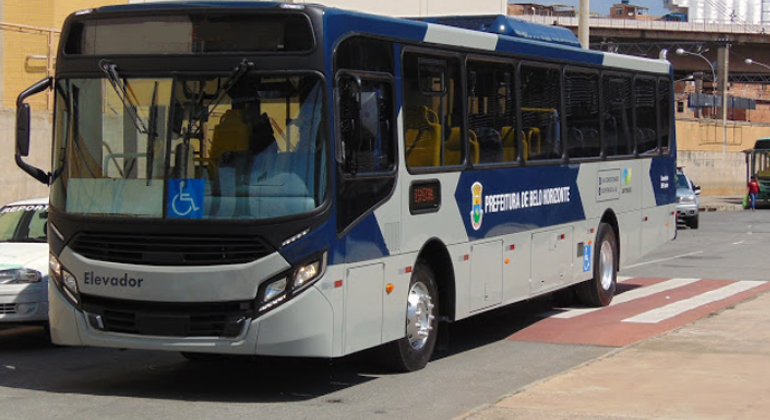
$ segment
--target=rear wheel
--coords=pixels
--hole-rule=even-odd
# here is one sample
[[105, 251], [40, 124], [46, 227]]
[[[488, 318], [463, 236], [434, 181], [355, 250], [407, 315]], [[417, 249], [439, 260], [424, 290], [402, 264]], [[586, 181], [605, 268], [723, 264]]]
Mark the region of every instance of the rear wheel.
[[383, 348], [386, 363], [391, 369], [401, 372], [409, 372], [424, 368], [432, 356], [436, 343], [438, 331], [438, 315], [439, 311], [438, 292], [432, 269], [426, 262], [419, 260], [416, 265], [411, 278], [407, 297], [406, 324], [406, 336], [398, 340], [386, 344]]
[[596, 249], [593, 260], [593, 279], [589, 280], [578, 285], [576, 289], [578, 297], [582, 303], [591, 306], [608, 306], [614, 295], [617, 281], [618, 259], [618, 249], [616, 236], [611, 226], [605, 223], [600, 223], [597, 234], [596, 245]]

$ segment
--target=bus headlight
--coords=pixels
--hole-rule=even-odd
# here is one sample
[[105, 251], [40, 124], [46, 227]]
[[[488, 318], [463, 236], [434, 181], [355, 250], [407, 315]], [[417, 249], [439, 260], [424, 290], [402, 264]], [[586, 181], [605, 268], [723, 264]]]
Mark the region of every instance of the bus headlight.
[[40, 282], [41, 278], [42, 278], [41, 273], [35, 270], [26, 268], [18, 268], [12, 269], [0, 270], [0, 284], [14, 284], [35, 283]]
[[300, 265], [292, 271], [264, 283], [260, 287], [257, 299], [257, 306], [261, 314], [272, 308], [288, 300], [308, 287], [320, 278], [323, 274], [326, 263], [327, 255], [325, 251], [324, 253], [309, 261], [308, 263]]
[[287, 277], [283, 277], [279, 279], [274, 281], [273, 281], [266, 286], [263, 299], [263, 302], [268, 302], [279, 296], [285, 292], [287, 288], [288, 282]]
[[57, 286], [75, 306], [79, 305], [79, 291], [76, 277], [64, 268], [54, 254], [49, 254], [49, 266], [50, 276], [54, 281]]

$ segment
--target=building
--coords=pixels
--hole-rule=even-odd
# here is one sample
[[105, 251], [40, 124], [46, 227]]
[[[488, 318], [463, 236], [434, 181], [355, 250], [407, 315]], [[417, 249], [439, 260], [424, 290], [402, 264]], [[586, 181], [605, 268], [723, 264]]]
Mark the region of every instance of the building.
[[649, 7], [630, 4], [630, 0], [622, 0], [621, 3], [615, 4], [611, 6], [609, 15], [611, 18], [620, 19], [645, 20], [654, 20], [658, 18], [649, 16]]
[[508, 15], [518, 16], [523, 15], [549, 16], [564, 17], [576, 17], [576, 11], [574, 6], [566, 5], [544, 5], [533, 3], [512, 3], [508, 5]]
[[770, 0], [663, 0], [665, 7], [673, 13], [678, 13], [686, 15], [689, 22], [708, 23], [758, 24], [770, 24]]

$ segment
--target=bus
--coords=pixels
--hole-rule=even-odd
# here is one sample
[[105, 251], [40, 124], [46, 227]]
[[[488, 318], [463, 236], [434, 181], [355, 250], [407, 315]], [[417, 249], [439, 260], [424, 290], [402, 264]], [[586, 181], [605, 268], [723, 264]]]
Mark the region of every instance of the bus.
[[[108, 6], [76, 12], [65, 21], [57, 54], [55, 78], [43, 79], [18, 97], [16, 161], [24, 171], [49, 186], [50, 318], [52, 341], [62, 345], [177, 351], [191, 359], [226, 354], [335, 358], [370, 349], [396, 371], [413, 371], [427, 366], [444, 325], [557, 290], [595, 307], [611, 303], [619, 269], [674, 237], [676, 230], [672, 68], [669, 62], [581, 49], [571, 31], [494, 16], [399, 19], [306, 4], [201, 2]], [[30, 114], [25, 98], [51, 88], [55, 93], [51, 172], [28, 165]]]

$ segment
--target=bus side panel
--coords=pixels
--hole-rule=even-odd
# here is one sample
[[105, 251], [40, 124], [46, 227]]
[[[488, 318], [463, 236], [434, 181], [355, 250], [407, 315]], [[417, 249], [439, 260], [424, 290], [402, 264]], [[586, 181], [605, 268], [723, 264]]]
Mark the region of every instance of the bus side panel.
[[531, 296], [531, 272], [530, 255], [529, 250], [531, 246], [531, 233], [527, 232], [523, 232], [506, 236], [503, 246], [503, 256], [504, 260], [503, 273], [503, 304], [518, 302]]

